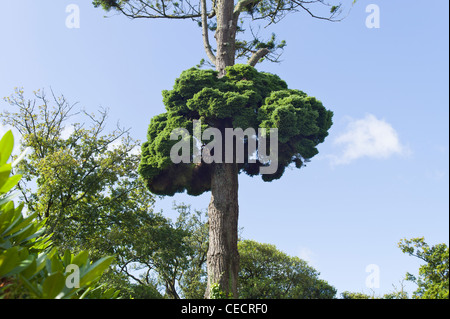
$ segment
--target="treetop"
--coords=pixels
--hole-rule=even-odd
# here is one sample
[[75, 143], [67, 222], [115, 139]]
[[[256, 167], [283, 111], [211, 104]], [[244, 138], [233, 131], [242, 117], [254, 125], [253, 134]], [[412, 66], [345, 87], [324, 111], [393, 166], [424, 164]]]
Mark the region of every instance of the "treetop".
[[[226, 75], [220, 78], [217, 77], [217, 71], [192, 68], [183, 72], [175, 82], [173, 89], [163, 91], [163, 101], [166, 108], [166, 112], [152, 118], [148, 129], [147, 140], [142, 146], [142, 154], [139, 171], [150, 191], [156, 194], [169, 195], [186, 190], [190, 195], [198, 195], [210, 189], [210, 174], [211, 166], [203, 162], [199, 163], [190, 162], [174, 164], [170, 156], [171, 149], [180, 140], [170, 140], [173, 131], [181, 128], [190, 133], [188, 137], [193, 155], [193, 145], [198, 142], [194, 137], [193, 120], [202, 121], [201, 132], [209, 128], [217, 128], [222, 130], [226, 128], [242, 129], [253, 128], [278, 129], [278, 166], [275, 173], [262, 175], [263, 181], [271, 181], [282, 176], [286, 167], [293, 162], [298, 169], [318, 153], [316, 146], [324, 141], [332, 122], [332, 112], [325, 109], [320, 101], [299, 90], [289, 89], [286, 83], [276, 75], [264, 72], [259, 72], [251, 65], [237, 64], [226, 68]], [[268, 165], [259, 161], [253, 162], [248, 160], [253, 154], [247, 154], [244, 163], [239, 164], [240, 171], [252, 176], [259, 174], [259, 167]], [[253, 138], [247, 137], [245, 145]]]

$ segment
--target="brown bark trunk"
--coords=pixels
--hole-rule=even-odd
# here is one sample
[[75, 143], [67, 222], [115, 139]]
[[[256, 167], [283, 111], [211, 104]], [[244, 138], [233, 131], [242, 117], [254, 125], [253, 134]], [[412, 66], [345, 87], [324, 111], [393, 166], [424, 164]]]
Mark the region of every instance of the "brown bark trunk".
[[[234, 298], [238, 298], [237, 288], [239, 265], [239, 256], [237, 247], [238, 233], [238, 167], [236, 163], [226, 163], [213, 163], [211, 182], [211, 200], [208, 208], [209, 224], [209, 247], [207, 257], [208, 282], [205, 297], [210, 299], [210, 289], [212, 284], [219, 284], [221, 290], [227, 297], [231, 294]], [[234, 0], [218, 0], [216, 8], [217, 26], [215, 37], [217, 45], [216, 61], [216, 69], [219, 73], [219, 77], [225, 76], [225, 67], [234, 65], [235, 59], [235, 46], [236, 20], [233, 16]], [[222, 134], [225, 127], [232, 127], [224, 123], [220, 123]]]
[[216, 68], [219, 73], [219, 77], [225, 76], [225, 67], [234, 65], [235, 61], [235, 40], [237, 19], [235, 19], [233, 14], [234, 8], [234, 0], [218, 0], [216, 13], [217, 23], [217, 27], [215, 37], [217, 45], [216, 62]]
[[210, 289], [212, 284], [218, 283], [221, 289], [228, 297], [230, 294], [237, 299], [237, 286], [239, 266], [239, 256], [237, 248], [238, 234], [238, 169], [236, 164], [232, 163], [214, 163], [213, 168], [211, 186], [211, 191], [212, 195], [208, 210], [209, 220], [209, 247], [207, 257], [208, 283], [206, 297], [209, 298]]

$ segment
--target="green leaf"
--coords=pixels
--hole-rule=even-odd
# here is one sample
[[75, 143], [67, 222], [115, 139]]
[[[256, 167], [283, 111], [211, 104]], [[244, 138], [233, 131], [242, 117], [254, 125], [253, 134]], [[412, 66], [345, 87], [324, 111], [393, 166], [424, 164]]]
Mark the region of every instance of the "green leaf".
[[23, 276], [19, 274], [19, 276], [18, 276], [20, 280], [29, 291], [30, 292], [36, 297], [41, 298], [42, 296], [42, 290], [40, 285], [33, 284], [26, 278]]
[[17, 247], [13, 247], [1, 253], [0, 258], [0, 277], [6, 276], [9, 273], [16, 267], [18, 266], [20, 262], [20, 258], [18, 252], [19, 248]]
[[38, 272], [42, 270], [46, 265], [47, 255], [46, 253], [42, 253], [37, 257], [36, 262], [36, 272]]
[[14, 193], [9, 195], [5, 197], [0, 196], [0, 206], [4, 205], [5, 204], [10, 201], [18, 195], [18, 192], [16, 192]]
[[88, 259], [89, 255], [87, 251], [81, 251], [78, 255], [72, 258], [72, 263], [77, 265], [81, 267], [81, 266], [85, 264]]
[[[17, 237], [19, 235], [24, 231], [30, 227], [34, 226], [33, 223], [34, 218], [37, 214], [35, 213], [25, 219], [23, 217], [21, 213], [21, 209], [20, 210], [16, 209], [14, 213], [15, 215], [12, 221], [9, 226], [5, 229], [3, 231], [1, 235], [5, 237], [9, 236], [13, 237]], [[0, 226], [0, 231], [2, 230], [2, 226]], [[21, 206], [23, 207], [22, 203]], [[21, 208], [20, 206], [18, 207]]]
[[68, 265], [72, 263], [72, 255], [70, 251], [71, 250], [66, 249], [64, 253], [64, 258], [63, 256], [64, 264], [67, 268], [67, 264]]
[[90, 266], [87, 272], [81, 275], [80, 284], [80, 286], [88, 285], [88, 284], [97, 280], [98, 280], [105, 270], [109, 267], [112, 262], [114, 258], [115, 257], [109, 256], [100, 259]]
[[4, 237], [6, 236], [6, 232], [10, 229], [11, 225], [14, 225], [17, 220], [21, 218], [18, 216], [14, 208], [13, 202], [9, 202], [9, 203], [5, 205], [1, 211], [0, 218], [0, 234], [3, 238]]
[[0, 166], [4, 165], [7, 161], [11, 155], [13, 149], [14, 143], [14, 138], [12, 133], [10, 129], [8, 132], [6, 132], [0, 141]]
[[62, 272], [56, 272], [45, 279], [43, 283], [42, 289], [43, 293], [42, 298], [47, 299], [53, 299], [57, 297], [64, 288], [65, 284], [65, 278]]
[[0, 189], [5, 184], [8, 182], [11, 171], [11, 164], [5, 164], [1, 166], [0, 167]]
[[56, 254], [46, 260], [46, 264], [47, 272], [51, 274], [59, 272], [62, 272], [64, 269], [64, 267], [59, 259], [58, 255]]
[[5, 193], [9, 192], [12, 188], [16, 186], [21, 179], [22, 177], [22, 175], [16, 175], [9, 177], [7, 181], [0, 187], [0, 193]]
[[21, 260], [17, 267], [14, 268], [11, 272], [6, 275], [8, 276], [15, 275], [21, 273], [27, 278], [34, 274], [36, 262], [35, 260], [35, 256], [31, 255], [30, 255], [25, 258], [25, 259]]
[[0, 215], [0, 233], [2, 237], [6, 237], [17, 232], [26, 226], [30, 224], [30, 218], [24, 219], [21, 213], [23, 206], [24, 206], [22, 202], [16, 209], [12, 209], [8, 212], [9, 218], [8, 220], [1, 217]]

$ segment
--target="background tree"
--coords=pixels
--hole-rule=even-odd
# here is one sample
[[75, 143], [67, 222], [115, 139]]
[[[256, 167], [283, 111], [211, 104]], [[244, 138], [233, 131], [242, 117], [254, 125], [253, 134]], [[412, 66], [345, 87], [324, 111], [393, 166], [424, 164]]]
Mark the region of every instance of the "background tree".
[[[403, 239], [397, 244], [402, 252], [418, 258], [426, 263], [419, 267], [419, 276], [417, 277], [409, 273], [406, 274], [406, 280], [414, 282], [418, 286], [417, 290], [412, 293], [412, 298], [419, 299], [449, 299], [449, 247], [444, 243], [438, 244], [430, 247], [422, 236], [421, 238]], [[403, 290], [403, 282], [400, 290], [396, 289], [391, 293], [386, 294], [380, 297], [375, 296], [375, 294], [369, 295], [364, 293], [344, 292], [341, 295], [343, 299], [409, 299], [408, 294]]]
[[[285, 42], [275, 43], [275, 35], [265, 42], [253, 32], [252, 25], [259, 20], [269, 25], [278, 22], [288, 13], [303, 10], [313, 17], [335, 21], [342, 12], [342, 4], [331, 5], [321, 0], [306, 1], [298, 0], [241, 0], [236, 3], [232, 0], [195, 1], [147, 0], [94, 0], [93, 5], [102, 7], [106, 10], [115, 10], [131, 18], [144, 18], [191, 19], [198, 22], [202, 29], [203, 43], [207, 56], [217, 72], [213, 75], [219, 78], [225, 77], [227, 68], [233, 66], [237, 58], [248, 58], [247, 64], [254, 66], [265, 57], [274, 60], [273, 55], [285, 46]], [[208, 168], [210, 179], [202, 188], [211, 190], [211, 201], [209, 207], [210, 242], [208, 256], [208, 287], [217, 282], [222, 290], [237, 297], [237, 277], [239, 266], [239, 257], [237, 247], [238, 199], [238, 174], [240, 169], [236, 163], [214, 163]], [[230, 115], [225, 113], [220, 117], [216, 117], [212, 126], [224, 132], [225, 128], [233, 127]], [[294, 160], [297, 167], [301, 167], [303, 162], [300, 158], [310, 159], [310, 154], [297, 153], [299, 138], [292, 140], [293, 147], [298, 155]], [[282, 104], [282, 108], [273, 113], [276, 119], [285, 118], [297, 112], [288, 108], [286, 104]], [[249, 40], [237, 39], [237, 35], [243, 35], [246, 28], [244, 17], [248, 17], [251, 22], [249, 26], [252, 36]], [[154, 126], [149, 129], [149, 138], [157, 138], [152, 134], [156, 129], [156, 125], [170, 121], [162, 115], [153, 121]], [[173, 124], [180, 124], [180, 127], [186, 127], [186, 120], [193, 120], [188, 115], [170, 119]], [[242, 96], [229, 102], [231, 108], [243, 107]], [[216, 44], [214, 49], [209, 40], [209, 31], [214, 31]], [[253, 97], [248, 96], [252, 101], [246, 111], [259, 106]], [[295, 129], [298, 123], [286, 122], [283, 127]], [[241, 77], [236, 80], [251, 87], [253, 81], [245, 82], [246, 78]], [[173, 194], [173, 186], [166, 190], [160, 190], [161, 193]], [[204, 104], [215, 97], [202, 95]], [[201, 89], [196, 83], [196, 91], [188, 93], [190, 98]], [[150, 180], [153, 176], [144, 172], [144, 177]], [[319, 13], [313, 13], [313, 6], [318, 7]], [[324, 125], [320, 128], [326, 131], [328, 127]], [[190, 184], [200, 183], [191, 179]], [[306, 120], [310, 115], [300, 117]], [[209, 287], [206, 291], [206, 298], [209, 293]], [[329, 118], [327, 124], [332, 124]], [[158, 140], [164, 139], [158, 135]], [[148, 139], [152, 143], [156, 140]], [[201, 182], [206, 180], [202, 177]]]
[[[149, 231], [145, 238], [156, 236], [168, 240], [161, 235], [166, 231], [172, 231], [172, 226], [168, 220], [161, 215], [153, 212], [154, 198], [145, 188], [137, 173], [140, 155], [134, 150], [140, 145], [130, 137], [127, 130], [117, 126], [107, 134], [107, 110], [102, 110], [97, 114], [90, 114], [77, 108], [75, 104], [71, 104], [62, 96], [57, 96], [52, 93], [49, 99], [43, 91], [36, 91], [31, 99], [26, 98], [22, 89], [16, 89], [15, 93], [5, 99], [9, 104], [9, 110], [1, 113], [2, 122], [15, 128], [21, 134], [21, 149], [31, 149], [15, 168], [15, 172], [20, 172], [24, 176], [18, 186], [23, 200], [29, 213], [34, 213], [39, 220], [47, 219], [46, 232], [53, 235], [53, 243], [62, 253], [66, 248], [75, 251], [89, 250], [93, 258], [100, 258], [107, 255], [117, 255], [113, 266], [101, 280], [121, 290], [123, 296], [130, 296], [162, 297], [156, 289], [156, 282], [149, 281], [137, 290], [130, 282], [133, 278], [131, 268], [141, 250], [139, 238], [135, 237], [139, 232]], [[157, 254], [147, 249], [147, 262]], [[172, 247], [160, 242], [150, 247]], [[76, 117], [81, 123], [71, 122]], [[144, 245], [158, 240], [154, 238]]]
[[240, 298], [247, 299], [333, 299], [337, 290], [325, 281], [318, 278], [319, 273], [304, 261], [297, 257], [292, 257], [276, 249], [275, 245], [264, 244], [249, 240], [245, 240], [238, 243], [240, 258], [239, 287], [239, 292]]
[[207, 226], [204, 220], [204, 212], [200, 211], [192, 212], [189, 206], [181, 204], [173, 207], [180, 214], [175, 222], [170, 221], [158, 213], [150, 217], [143, 216], [147, 221], [129, 219], [128, 223], [122, 223], [111, 228], [110, 234], [106, 239], [105, 245], [117, 254], [117, 271], [128, 276], [134, 283], [129, 294], [136, 298], [168, 298], [172, 299], [189, 298], [199, 298], [203, 295], [206, 284], [204, 267], [206, 260], [206, 254], [208, 241], [207, 236]]
[[[25, 98], [23, 89], [16, 89], [15, 93], [5, 99], [10, 105], [9, 110], [1, 113], [3, 124], [12, 126], [20, 133], [22, 150], [28, 146], [31, 150], [23, 160], [17, 165], [16, 170], [25, 176], [19, 184], [19, 189], [29, 211], [37, 214], [39, 218], [48, 218], [48, 232], [54, 233], [53, 241], [61, 248], [90, 248], [95, 240], [102, 240], [109, 226], [132, 211], [149, 212], [154, 198], [144, 190], [136, 172], [139, 161], [139, 154], [132, 152], [139, 144], [130, 137], [127, 130], [117, 126], [110, 134], [105, 133], [106, 128], [107, 110], [100, 110], [98, 114], [91, 114], [75, 108], [76, 104], [71, 104], [62, 96], [57, 97], [52, 92], [50, 100], [43, 91], [36, 91], [31, 99]], [[79, 116], [83, 123], [67, 123], [75, 115]]]
[[394, 285], [394, 289], [392, 292], [385, 294], [381, 296], [377, 296], [374, 291], [370, 295], [365, 293], [344, 291], [341, 295], [341, 299], [409, 299], [407, 292], [404, 291], [403, 287], [403, 283], [400, 284], [402, 284], [401, 289], [397, 289]]
[[[102, 282], [120, 290], [123, 297], [146, 298], [163, 298], [200, 297], [195, 284], [198, 280], [204, 294], [205, 282], [204, 263], [206, 259], [207, 235], [207, 225], [204, 219], [204, 212], [192, 211], [184, 203], [173, 208], [180, 214], [175, 223], [153, 210], [154, 198], [146, 189], [137, 173], [139, 155], [134, 151], [140, 144], [129, 136], [128, 131], [118, 126], [108, 134], [107, 110], [101, 110], [97, 116], [78, 109], [75, 104], [71, 104], [62, 96], [57, 96], [52, 93], [49, 99], [43, 91], [35, 91], [31, 99], [26, 98], [23, 89], [17, 89], [13, 95], [5, 99], [9, 104], [8, 110], [1, 113], [3, 124], [13, 126], [21, 134], [21, 149], [30, 148], [25, 157], [15, 166], [15, 171], [24, 175], [18, 186], [29, 213], [35, 213], [39, 220], [47, 219], [46, 233], [53, 233], [53, 242], [60, 251], [67, 249], [74, 251], [89, 250], [93, 259], [115, 254], [114, 266], [102, 277]], [[81, 123], [72, 122], [76, 116]]]
[[[92, 264], [88, 251], [82, 251], [75, 255], [68, 250], [62, 255], [58, 255], [57, 250], [53, 245], [51, 235], [45, 235], [45, 220], [38, 221], [36, 213], [26, 216], [22, 212], [25, 204], [21, 203], [16, 207], [12, 199], [14, 195], [9, 193], [20, 180], [21, 175], [10, 176], [13, 166], [18, 164], [16, 159], [13, 163], [8, 163], [14, 143], [13, 134], [9, 130], [0, 140], [0, 299], [25, 298], [42, 298], [47, 299], [60, 298], [116, 298], [119, 292], [111, 288], [100, 290], [98, 284], [101, 275], [109, 266], [113, 258], [112, 256], [101, 258]], [[76, 266], [78, 270], [66, 268]], [[73, 282], [73, 285], [68, 285], [67, 282]]]
[[413, 298], [424, 299], [449, 299], [449, 247], [444, 243], [435, 245], [430, 247], [425, 241], [423, 237], [419, 238], [403, 239], [398, 243], [399, 247], [403, 252], [420, 259], [426, 263], [419, 267], [419, 276], [417, 277], [409, 273], [406, 274], [406, 279], [417, 284], [418, 288], [413, 294]]

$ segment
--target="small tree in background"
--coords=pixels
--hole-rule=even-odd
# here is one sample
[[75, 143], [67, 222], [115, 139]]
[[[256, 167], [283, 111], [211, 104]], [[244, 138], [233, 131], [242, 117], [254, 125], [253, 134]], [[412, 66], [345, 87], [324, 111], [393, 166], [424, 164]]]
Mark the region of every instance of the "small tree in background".
[[449, 247], [444, 243], [435, 245], [430, 247], [425, 241], [425, 240], [422, 236], [421, 238], [403, 239], [398, 243], [399, 247], [403, 252], [420, 259], [426, 263], [419, 267], [419, 276], [417, 277], [409, 273], [408, 272], [405, 279], [417, 283], [418, 289], [413, 293], [413, 297], [419, 299], [449, 299]]
[[[424, 237], [419, 238], [403, 239], [398, 243], [398, 247], [405, 253], [418, 258], [426, 263], [419, 267], [419, 276], [417, 277], [409, 273], [406, 274], [406, 280], [413, 282], [418, 286], [417, 290], [412, 293], [412, 298], [419, 299], [449, 299], [449, 247], [444, 243], [438, 244], [430, 247], [425, 241]], [[395, 289], [392, 293], [388, 293], [379, 298], [375, 294], [369, 295], [363, 293], [357, 293], [345, 291], [341, 295], [343, 299], [409, 299], [408, 295], [403, 289], [403, 280], [401, 290]]]
[[239, 292], [240, 298], [247, 299], [333, 299], [337, 290], [325, 281], [318, 278], [319, 273], [305, 261], [297, 257], [290, 256], [276, 249], [275, 245], [264, 244], [249, 240], [245, 240], [238, 243], [240, 257], [239, 288]]
[[25, 204], [21, 203], [16, 208], [9, 191], [16, 186], [22, 176], [18, 175], [10, 176], [12, 168], [18, 162], [8, 163], [14, 143], [13, 134], [9, 130], [0, 140], [0, 299], [25, 298], [51, 299], [58, 298], [116, 298], [119, 292], [112, 289], [99, 290], [98, 282], [102, 274], [111, 264], [113, 257], [108, 256], [100, 259], [95, 262], [91, 263], [88, 251], [82, 251], [77, 254], [73, 254], [67, 249], [61, 257], [53, 246], [51, 235], [45, 235], [45, 220], [37, 221], [37, 212], [25, 217], [22, 212]]
[[[40, 230], [46, 234], [52, 234], [52, 242], [62, 252], [67, 249], [74, 252], [89, 250], [92, 258], [101, 258], [108, 255], [116, 255], [113, 265], [101, 279], [109, 286], [119, 288], [123, 296], [162, 298], [156, 287], [165, 286], [165, 295], [170, 298], [179, 298], [174, 287], [182, 269], [186, 268], [185, 261], [190, 252], [184, 240], [188, 230], [181, 226], [176, 226], [159, 213], [153, 212], [154, 197], [146, 189], [137, 172], [140, 157], [138, 153], [139, 144], [129, 136], [128, 131], [118, 126], [108, 133], [107, 110], [101, 110], [96, 114], [90, 114], [69, 103], [63, 96], [56, 96], [52, 91], [50, 97], [42, 90], [34, 92], [31, 98], [26, 98], [23, 89], [16, 89], [15, 93], [5, 99], [10, 106], [7, 110], [0, 113], [3, 124], [14, 127], [21, 135], [21, 149], [28, 148], [27, 152], [14, 168], [15, 172], [24, 175], [18, 185], [25, 206], [30, 214], [34, 214], [37, 220], [46, 220], [46, 227]], [[140, 278], [136, 273], [137, 269], [144, 273]], [[75, 118], [84, 122], [74, 122]]]

